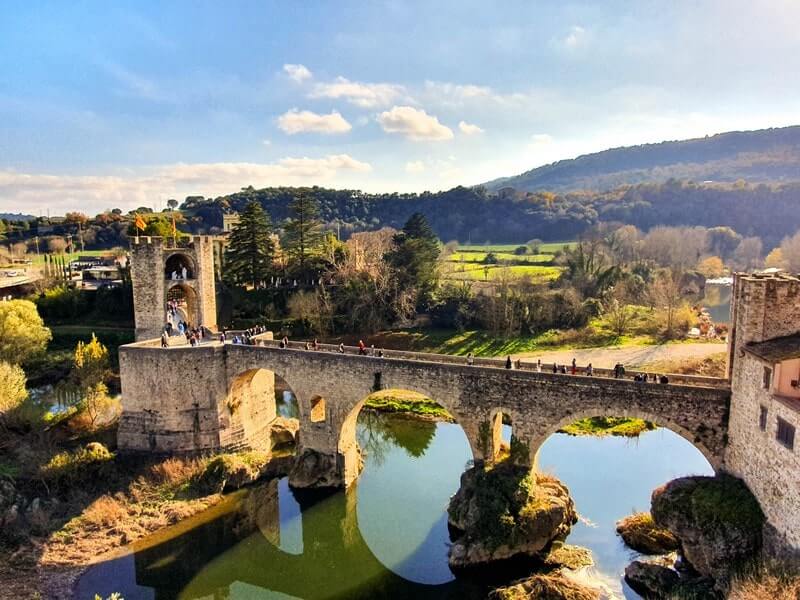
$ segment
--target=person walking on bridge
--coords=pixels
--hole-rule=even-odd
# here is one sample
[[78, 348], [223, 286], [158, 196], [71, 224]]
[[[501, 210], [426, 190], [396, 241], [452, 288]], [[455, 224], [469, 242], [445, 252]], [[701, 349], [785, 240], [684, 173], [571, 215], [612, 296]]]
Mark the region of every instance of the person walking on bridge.
[[343, 354], [345, 353], [345, 349], [344, 344], [340, 342], [339, 346], [338, 347], [338, 353]]
[[593, 376], [593, 367], [591, 362], [587, 364], [586, 371], [586, 375], [590, 377]]
[[359, 340], [358, 344], [359, 354], [360, 355], [366, 355], [366, 346], [363, 341], [364, 340]]
[[505, 367], [507, 369], [512, 369], [512, 360], [510, 356], [511, 355], [507, 356]]
[[467, 356], [467, 365], [469, 366], [473, 366], [474, 362], [474, 356], [472, 352], [469, 352]]
[[574, 375], [577, 373], [577, 367], [576, 358], [573, 357], [572, 361], [571, 370], [571, 374]]
[[167, 348], [168, 346], [168, 337], [166, 331], [162, 331], [161, 338], [161, 348]]

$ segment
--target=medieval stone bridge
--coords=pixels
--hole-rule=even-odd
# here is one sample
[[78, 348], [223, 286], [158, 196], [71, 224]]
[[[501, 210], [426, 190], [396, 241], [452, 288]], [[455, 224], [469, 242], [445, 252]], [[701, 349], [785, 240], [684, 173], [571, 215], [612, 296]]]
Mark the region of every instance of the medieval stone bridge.
[[681, 383], [659, 384], [594, 376], [553, 374], [529, 369], [504, 369], [502, 361], [481, 359], [469, 366], [463, 357], [384, 351], [384, 357], [358, 355], [353, 348], [342, 354], [328, 346], [315, 351], [296, 343], [280, 349], [275, 342], [260, 339], [257, 345], [207, 343], [197, 347], [160, 348], [157, 340], [120, 347], [120, 366], [124, 396], [118, 443], [121, 450], [163, 453], [202, 452], [251, 448], [270, 449], [270, 425], [275, 418], [274, 375], [281, 377], [290, 387], [298, 400], [300, 425], [293, 483], [299, 486], [346, 486], [357, 477], [361, 462], [355, 434], [357, 416], [368, 395], [378, 389], [396, 388], [418, 392], [438, 402], [451, 413], [467, 434], [475, 462], [492, 461], [498, 450], [502, 416], [511, 421], [513, 436], [523, 444], [525, 460], [532, 462], [546, 438], [564, 425], [589, 416], [641, 417], [677, 432], [697, 447], [716, 470], [722, 466], [727, 438], [730, 390], [724, 380], [684, 378]]

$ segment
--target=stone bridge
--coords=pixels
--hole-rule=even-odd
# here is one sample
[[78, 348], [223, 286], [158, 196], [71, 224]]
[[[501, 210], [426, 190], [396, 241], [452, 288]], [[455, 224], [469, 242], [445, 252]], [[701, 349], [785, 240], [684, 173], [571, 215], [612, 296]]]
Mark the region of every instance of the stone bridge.
[[375, 390], [392, 388], [416, 391], [434, 400], [450, 412], [465, 431], [476, 462], [491, 461], [497, 456], [502, 421], [511, 422], [513, 437], [519, 441], [515, 458], [533, 463], [542, 443], [561, 427], [582, 418], [596, 416], [636, 417], [650, 420], [681, 435], [698, 448], [716, 470], [723, 466], [727, 438], [730, 389], [724, 380], [684, 378], [681, 383], [657, 384], [605, 377], [548, 373], [529, 368], [507, 370], [502, 361], [482, 359], [469, 366], [463, 357], [384, 351], [383, 357], [358, 355], [353, 348], [342, 354], [327, 346], [319, 350], [306, 350], [299, 343], [280, 349], [275, 342], [260, 339], [257, 345], [207, 343], [197, 347], [160, 348], [157, 340], [120, 347], [120, 368], [124, 395], [118, 442], [120, 450], [129, 452], [182, 453], [271, 448], [270, 427], [276, 416], [274, 376], [282, 378], [297, 397], [300, 424], [296, 463], [291, 482], [299, 486], [347, 486], [358, 476], [361, 461], [355, 433], [357, 416], [367, 397]]

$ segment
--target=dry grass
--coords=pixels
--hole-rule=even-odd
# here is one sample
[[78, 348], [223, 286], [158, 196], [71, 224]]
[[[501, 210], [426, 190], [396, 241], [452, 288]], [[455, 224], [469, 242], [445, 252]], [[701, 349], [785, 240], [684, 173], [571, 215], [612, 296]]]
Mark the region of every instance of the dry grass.
[[182, 484], [198, 474], [203, 468], [203, 462], [197, 459], [169, 458], [169, 459], [151, 466], [148, 473], [148, 478], [154, 485], [168, 485], [173, 486]]
[[719, 352], [703, 358], [689, 358], [678, 360], [668, 360], [649, 363], [641, 366], [647, 370], [653, 372], [693, 375], [709, 377], [727, 377], [726, 365], [727, 352]]
[[80, 518], [83, 525], [89, 528], [112, 527], [129, 516], [126, 508], [126, 502], [110, 495], [103, 495], [93, 502], [85, 509]]
[[791, 572], [780, 566], [769, 566], [763, 565], [758, 569], [746, 575], [734, 579], [728, 596], [729, 600], [800, 600], [800, 574], [796, 565]]

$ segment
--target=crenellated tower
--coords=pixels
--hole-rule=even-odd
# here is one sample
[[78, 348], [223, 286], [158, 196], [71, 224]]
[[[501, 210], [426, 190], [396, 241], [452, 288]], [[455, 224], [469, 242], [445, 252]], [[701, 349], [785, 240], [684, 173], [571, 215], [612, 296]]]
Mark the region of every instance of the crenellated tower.
[[[143, 236], [131, 239], [131, 276], [133, 288], [136, 336], [137, 341], [159, 337], [167, 322], [181, 320], [193, 326], [202, 326], [216, 330], [216, 314], [214, 255], [214, 238], [210, 236], [196, 236], [180, 239], [175, 243], [169, 238]], [[173, 315], [166, 309], [171, 300], [176, 310]]]

